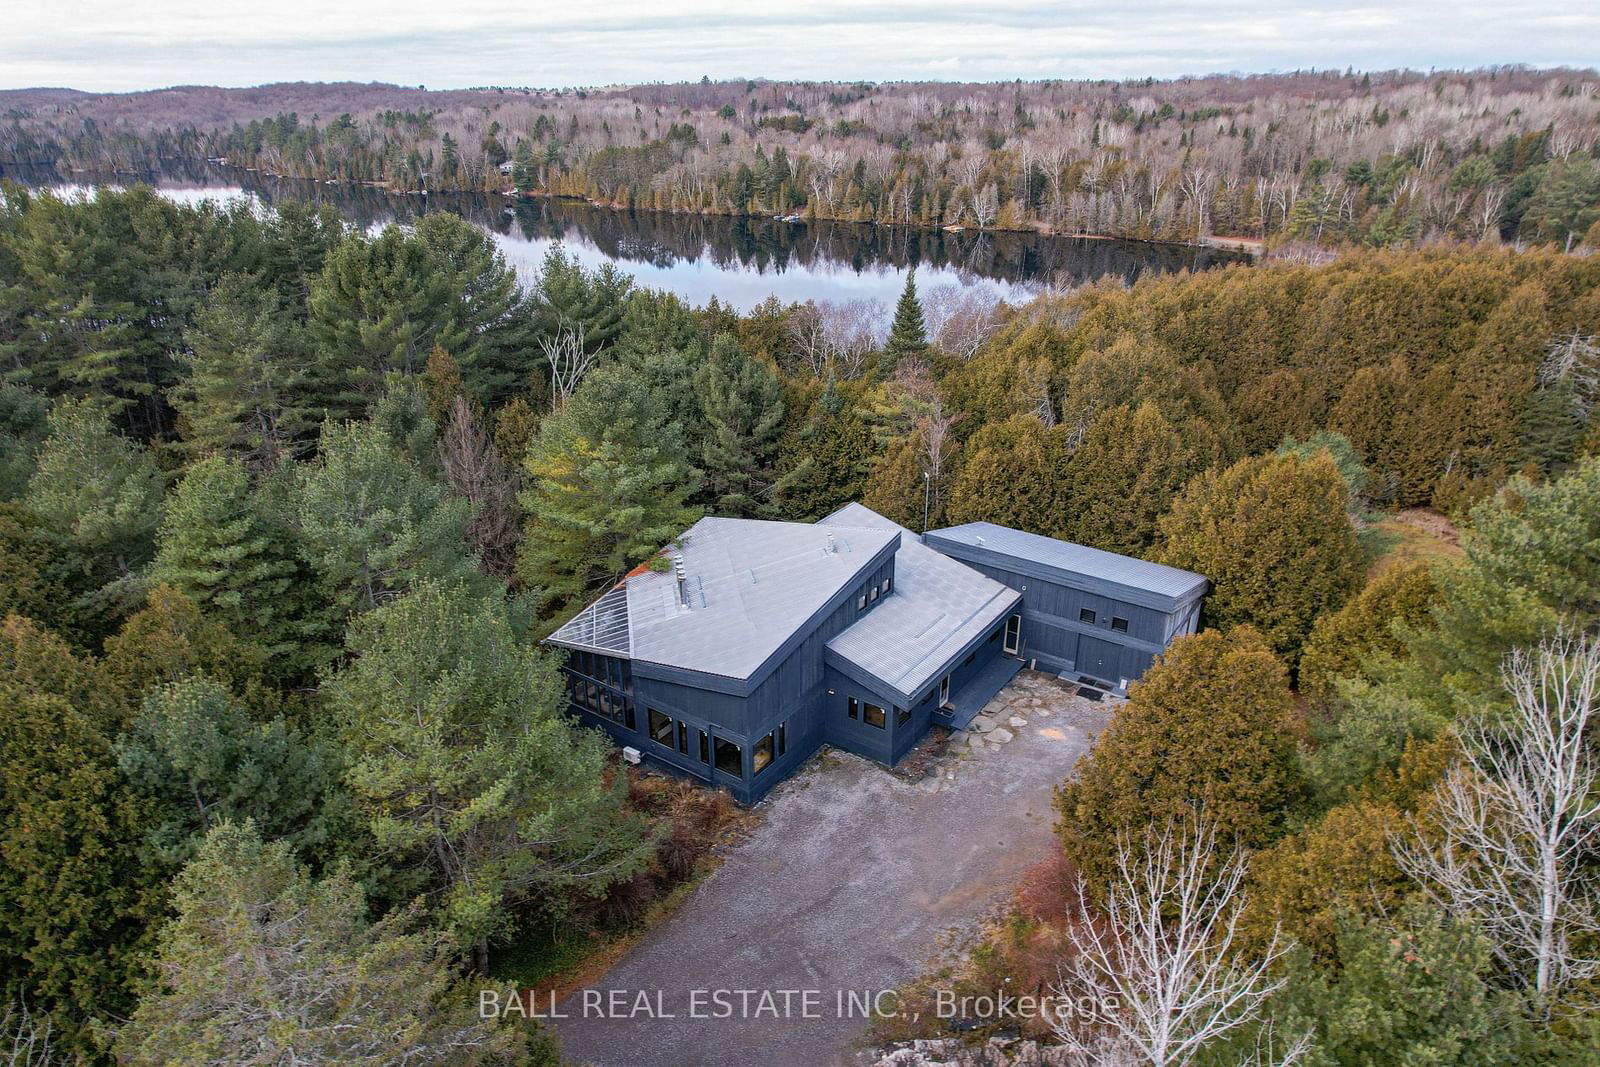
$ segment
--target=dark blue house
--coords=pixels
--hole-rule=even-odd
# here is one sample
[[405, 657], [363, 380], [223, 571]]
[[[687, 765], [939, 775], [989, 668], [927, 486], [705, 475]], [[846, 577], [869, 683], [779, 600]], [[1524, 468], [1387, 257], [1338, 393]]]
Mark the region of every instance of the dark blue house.
[[[547, 643], [564, 649], [569, 707], [582, 721], [605, 728], [631, 758], [726, 788], [740, 801], [752, 803], [826, 742], [892, 766], [936, 724], [961, 729], [1027, 662], [1121, 690], [1172, 637], [1192, 629], [1205, 578], [1045, 538], [999, 545], [994, 530], [1027, 540], [1031, 536], [983, 524], [917, 535], [854, 503], [815, 524], [708, 518], [697, 523], [647, 567], [636, 570], [552, 634]], [[1081, 598], [1104, 610], [1104, 624], [1057, 621]], [[1075, 642], [1103, 633], [1116, 665], [1087, 670], [1088, 656], [1107, 655]], [[1105, 573], [1084, 575], [1063, 566], [1075, 560]], [[1157, 585], [1192, 591], [1192, 597], [1150, 592]], [[1169, 601], [1179, 617], [1157, 616]]]

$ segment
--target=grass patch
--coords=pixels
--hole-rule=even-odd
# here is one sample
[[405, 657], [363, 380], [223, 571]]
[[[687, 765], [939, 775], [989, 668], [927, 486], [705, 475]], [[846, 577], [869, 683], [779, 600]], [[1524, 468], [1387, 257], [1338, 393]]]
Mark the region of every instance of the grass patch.
[[1419, 561], [1426, 562], [1441, 559], [1456, 559], [1463, 555], [1456, 527], [1446, 516], [1427, 509], [1413, 508], [1399, 511], [1371, 523], [1367, 528], [1373, 550], [1373, 561], [1368, 574], [1375, 574], [1391, 566]]

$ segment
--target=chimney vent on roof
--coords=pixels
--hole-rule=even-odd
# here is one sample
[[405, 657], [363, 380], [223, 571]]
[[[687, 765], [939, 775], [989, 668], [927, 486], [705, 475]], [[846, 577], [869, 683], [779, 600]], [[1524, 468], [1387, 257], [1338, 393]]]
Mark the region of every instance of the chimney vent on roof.
[[680, 609], [688, 607], [686, 584], [686, 576], [683, 556], [679, 554], [673, 557], [673, 562], [677, 599]]
[[833, 532], [829, 531], [827, 534], [827, 539], [826, 552], [832, 554], [836, 552], [835, 536]]
[[977, 535], [975, 539], [978, 545], [982, 545], [986, 542], [982, 535]]

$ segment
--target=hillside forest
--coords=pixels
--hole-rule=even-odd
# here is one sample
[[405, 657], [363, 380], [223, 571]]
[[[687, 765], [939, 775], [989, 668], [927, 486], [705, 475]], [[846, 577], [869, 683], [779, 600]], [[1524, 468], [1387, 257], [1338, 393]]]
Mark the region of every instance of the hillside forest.
[[[0, 975], [6, 998], [0, 1052], [32, 1049], [26, 1062], [208, 1063], [248, 1043], [270, 1061], [548, 1063], [556, 1053], [543, 1029], [476, 1016], [479, 982], [536, 984], [603, 937], [637, 927], [710, 864], [709, 845], [738, 817], [718, 794], [624, 769], [601, 737], [566, 718], [559, 668], [537, 639], [705, 513], [810, 521], [854, 499], [915, 528], [983, 519], [1190, 568], [1213, 579], [1202, 622], [1134, 690], [1059, 797], [1060, 838], [964, 981], [1050, 988], [1091, 952], [1081, 939], [1128, 914], [1124, 877], [1146, 863], [1215, 883], [1217, 973], [1245, 976], [1250, 1012], [1195, 1040], [1190, 1063], [1230, 1062], [1284, 1039], [1317, 1064], [1590, 1062], [1596, 1048], [1595, 765], [1587, 715], [1596, 696], [1600, 518], [1600, 259], [1586, 246], [1352, 249], [1320, 264], [1280, 262], [1093, 285], [953, 317], [934, 313], [910, 276], [886, 335], [861, 338], [812, 305], [694, 306], [554, 253], [524, 286], [483, 231], [444, 212], [373, 232], [351, 229], [329, 208], [171, 203], [144, 186], [72, 200], [7, 186], [0, 202]], [[1370, 89], [1422, 106], [1490, 78]], [[1418, 544], [1396, 518], [1422, 514], [1461, 533]], [[1121, 1041], [1128, 1019], [1105, 1018], [1061, 1040]], [[1202, 850], [1172, 842], [1203, 820]], [[891, 109], [866, 89], [850, 107]], [[1375, 105], [1345, 86], [1351, 115]]]
[[1177, 241], [1232, 237], [1285, 245], [1415, 245], [1442, 238], [1575, 244], [1594, 223], [1600, 197], [1600, 82], [1594, 71], [1505, 68], [1430, 73], [1329, 71], [1128, 81], [1055, 81], [984, 84], [735, 81], [557, 90], [499, 87], [444, 91], [377, 85], [295, 83], [247, 89], [184, 87], [119, 96], [35, 89], [0, 93], [0, 163], [143, 176], [180, 161], [217, 160], [281, 176], [377, 184], [397, 193], [428, 189], [582, 197], [604, 205], [661, 211], [865, 221], [891, 225], [1016, 229]]

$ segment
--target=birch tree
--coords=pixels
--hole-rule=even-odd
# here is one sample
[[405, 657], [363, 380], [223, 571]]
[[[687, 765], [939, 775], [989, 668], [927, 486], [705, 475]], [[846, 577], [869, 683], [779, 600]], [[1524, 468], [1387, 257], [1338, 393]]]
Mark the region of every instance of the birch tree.
[[1266, 1007], [1287, 980], [1274, 974], [1274, 965], [1289, 947], [1274, 933], [1263, 953], [1247, 959], [1234, 951], [1244, 901], [1245, 852], [1221, 853], [1214, 828], [1202, 817], [1148, 825], [1141, 835], [1118, 834], [1116, 865], [1102, 915], [1092, 909], [1087, 885], [1080, 880], [1076, 921], [1070, 928], [1067, 958], [1061, 965], [1055, 995], [1074, 1010], [1051, 1021], [1053, 1030], [1077, 1061], [1098, 1066], [1144, 1064], [1167, 1067], [1191, 1064], [1218, 1041], [1247, 1027], [1258, 1027], [1264, 1040], [1243, 1062], [1288, 1067], [1304, 1054], [1308, 1039], [1300, 1035], [1274, 1050]]
[[1397, 860], [1447, 912], [1475, 920], [1492, 944], [1496, 955], [1548, 1010], [1552, 997], [1570, 984], [1600, 974], [1600, 961], [1581, 950], [1584, 938], [1600, 931], [1595, 892], [1582, 869], [1600, 834], [1600, 800], [1595, 794], [1597, 763], [1587, 731], [1600, 685], [1600, 640], [1562, 630], [1532, 649], [1517, 649], [1508, 656], [1501, 675], [1512, 705], [1503, 717], [1478, 716], [1457, 727], [1462, 756], [1449, 775], [1434, 788], [1429, 819], [1437, 831], [1414, 820], [1411, 834], [1392, 840]]

